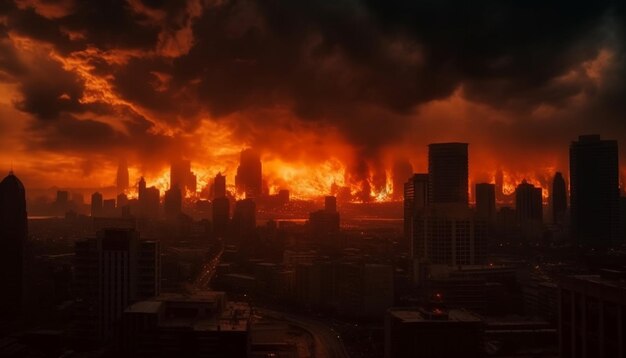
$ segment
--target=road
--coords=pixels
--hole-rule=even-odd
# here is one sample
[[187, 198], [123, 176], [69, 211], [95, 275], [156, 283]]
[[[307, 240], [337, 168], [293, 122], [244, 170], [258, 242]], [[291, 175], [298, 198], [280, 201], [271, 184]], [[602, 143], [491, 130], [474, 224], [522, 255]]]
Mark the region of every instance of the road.
[[212, 279], [216, 272], [217, 265], [219, 264], [224, 250], [223, 243], [220, 242], [217, 248], [211, 256], [207, 260], [203, 265], [201, 270], [198, 276], [195, 280], [192, 287], [195, 291], [199, 291], [209, 289], [209, 285]]
[[284, 320], [309, 332], [314, 340], [314, 358], [348, 358], [349, 356], [341, 339], [337, 332], [323, 322], [308, 317], [287, 313], [279, 312], [263, 308], [255, 307], [256, 311], [260, 314], [271, 318]]

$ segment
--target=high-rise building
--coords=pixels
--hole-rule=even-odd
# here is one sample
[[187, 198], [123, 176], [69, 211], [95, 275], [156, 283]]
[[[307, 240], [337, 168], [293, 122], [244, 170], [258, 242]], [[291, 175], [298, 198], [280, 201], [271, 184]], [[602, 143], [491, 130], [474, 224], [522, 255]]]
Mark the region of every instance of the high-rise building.
[[140, 240], [138, 232], [132, 229], [105, 229], [98, 232], [96, 237], [77, 241], [75, 245], [74, 282], [77, 298], [75, 336], [78, 342], [85, 344], [102, 343], [119, 339], [119, 328], [124, 310], [134, 302], [160, 294], [160, 255], [158, 242]]
[[614, 245], [619, 242], [619, 178], [618, 145], [616, 140], [602, 140], [599, 135], [585, 135], [570, 144], [570, 191], [571, 199], [570, 203], [572, 234], [580, 245], [591, 247], [597, 247]]
[[97, 217], [102, 215], [103, 213], [103, 197], [101, 193], [97, 192], [96, 192], [92, 194], [91, 199], [91, 216], [93, 217]]
[[428, 174], [414, 174], [404, 185], [404, 200], [403, 204], [404, 208], [404, 229], [405, 247], [410, 246], [413, 241], [414, 233], [414, 221], [423, 213], [427, 206], [429, 201]]
[[195, 174], [191, 170], [191, 162], [188, 160], [181, 160], [172, 162], [170, 172], [170, 189], [175, 187], [179, 188], [184, 197], [187, 192], [196, 193], [197, 180]]
[[166, 218], [171, 219], [175, 219], [179, 217], [182, 212], [182, 196], [181, 189], [177, 186], [175, 186], [166, 191], [164, 198], [164, 211]]
[[159, 216], [160, 206], [160, 191], [155, 187], [151, 187], [147, 188], [145, 180], [142, 176], [138, 184], [138, 195], [139, 217], [144, 218], [156, 220]]
[[431, 203], [440, 204], [457, 204], [468, 205], [468, 143], [438, 143], [429, 145], [429, 199]]
[[335, 196], [326, 196], [325, 199], [325, 211], [331, 213], [333, 213], [337, 212], [337, 201]]
[[124, 193], [128, 189], [129, 185], [129, 175], [127, 162], [125, 159], [121, 159], [118, 164], [116, 182], [117, 193]]
[[234, 229], [236, 234], [240, 237], [248, 236], [253, 233], [256, 228], [256, 205], [253, 200], [248, 198], [249, 199], [240, 200], [235, 203], [235, 207], [232, 220]]
[[216, 176], [214, 180], [214, 198], [221, 198], [226, 197], [226, 176], [222, 175], [220, 171]]
[[336, 206], [336, 198], [333, 196], [327, 196], [325, 199], [325, 205], [324, 209], [309, 213], [309, 224], [311, 232], [311, 236], [313, 240], [319, 243], [323, 243], [336, 242], [336, 238], [340, 231], [340, 216]]
[[12, 320], [18, 317], [22, 311], [24, 288], [24, 248], [27, 238], [27, 218], [25, 194], [25, 189], [22, 183], [12, 172], [0, 182], [0, 286], [2, 290], [0, 297], [0, 317]]
[[212, 211], [213, 229], [215, 237], [223, 237], [227, 234], [230, 220], [229, 218], [230, 214], [230, 203], [228, 197], [217, 197], [212, 202]]
[[476, 210], [478, 217], [488, 220], [488, 222], [492, 224], [495, 222], [496, 214], [496, 188], [495, 184], [484, 183], [480, 183], [475, 185], [476, 198]]
[[524, 181], [516, 187], [515, 195], [516, 211], [516, 220], [520, 230], [523, 239], [538, 239], [541, 237], [543, 226], [543, 213], [542, 192], [542, 188], [534, 186]]
[[240, 165], [238, 166], [235, 181], [237, 193], [241, 195], [245, 194], [245, 198], [257, 198], [262, 195], [263, 182], [262, 181], [262, 165], [259, 154], [252, 149], [246, 149], [241, 152], [240, 161]]
[[557, 172], [554, 177], [552, 185], [551, 201], [552, 207], [552, 214], [553, 223], [558, 224], [562, 224], [564, 223], [567, 210], [567, 193], [566, 184], [562, 174], [559, 172]]

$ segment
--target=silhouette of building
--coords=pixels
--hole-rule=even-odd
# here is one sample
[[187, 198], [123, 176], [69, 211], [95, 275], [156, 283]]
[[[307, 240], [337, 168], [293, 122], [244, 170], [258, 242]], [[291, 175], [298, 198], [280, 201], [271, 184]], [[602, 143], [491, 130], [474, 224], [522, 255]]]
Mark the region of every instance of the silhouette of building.
[[455, 357], [476, 358], [483, 357], [484, 347], [484, 324], [480, 317], [468, 311], [462, 310], [448, 310], [433, 307], [431, 308], [392, 308], [388, 310], [385, 319], [385, 358], [421, 357], [426, 358], [440, 358]]
[[614, 245], [619, 242], [619, 180], [618, 145], [616, 140], [601, 140], [600, 135], [587, 135], [579, 137], [578, 141], [572, 142], [570, 148], [570, 160], [571, 230], [579, 245], [591, 247], [597, 247]]
[[184, 198], [187, 192], [195, 193], [197, 188], [197, 180], [195, 174], [191, 170], [191, 162], [188, 160], [179, 160], [175, 161], [171, 164], [170, 175], [170, 189], [175, 187], [179, 188]]
[[0, 286], [2, 290], [0, 297], [0, 322], [5, 319], [12, 320], [18, 317], [22, 311], [24, 298], [24, 248], [27, 238], [27, 218], [25, 194], [25, 189], [22, 183], [12, 172], [0, 182]]
[[564, 223], [567, 211], [567, 193], [566, 184], [562, 174], [560, 172], [556, 172], [553, 180], [552, 187], [551, 199], [552, 209], [552, 219], [554, 224], [562, 224]]
[[212, 202], [212, 213], [213, 229], [215, 237], [225, 237], [228, 231], [230, 219], [230, 200], [226, 197], [222, 196], [222, 197], [215, 198]]
[[250, 236], [254, 232], [256, 228], [256, 204], [252, 199], [248, 198], [236, 202], [232, 222], [235, 233], [239, 238], [244, 237]]
[[521, 231], [522, 237], [526, 239], [536, 239], [540, 238], [542, 232], [543, 214], [542, 192], [542, 188], [538, 188], [524, 181], [518, 185], [515, 192], [516, 204], [516, 214], [517, 222]]
[[626, 273], [612, 270], [603, 270], [600, 275], [581, 275], [562, 278], [559, 283], [560, 291], [559, 315], [560, 357], [564, 358], [583, 357], [621, 357], [625, 356], [626, 336], [623, 331], [626, 324], [626, 286], [625, 282]]
[[491, 224], [495, 223], [496, 213], [496, 188], [495, 184], [484, 183], [480, 183], [475, 185], [476, 199], [476, 211], [479, 218], [485, 219]]
[[257, 198], [261, 196], [263, 187], [262, 176], [262, 165], [259, 154], [252, 149], [246, 149], [241, 152], [240, 159], [240, 164], [237, 169], [237, 173], [235, 178], [236, 190], [239, 195], [245, 195], [246, 198]]
[[226, 176], [224, 176], [220, 173], [218, 173], [215, 178], [214, 181], [214, 198], [221, 198], [226, 197]]
[[124, 193], [129, 187], [129, 175], [127, 162], [125, 159], [121, 159], [118, 164], [116, 182], [117, 194]]
[[160, 206], [160, 191], [155, 187], [151, 187], [147, 188], [145, 180], [142, 176], [138, 184], [138, 195], [139, 217], [144, 218], [155, 220], [159, 218]]
[[102, 216], [110, 218], [112, 217], [119, 216], [117, 215], [116, 206], [116, 199], [107, 199], [103, 200], [102, 212]]
[[164, 211], [166, 219], [176, 219], [181, 215], [182, 211], [182, 196], [181, 189], [177, 186], [172, 186], [169, 190], [165, 192], [164, 201]]
[[76, 306], [76, 324], [74, 328], [74, 337], [78, 344], [92, 345], [118, 341], [121, 333], [120, 327], [122, 315], [125, 309], [134, 302], [155, 296], [160, 293], [160, 252], [158, 242], [140, 240], [138, 232], [132, 229], [105, 229], [98, 232], [96, 237], [75, 242], [74, 285], [77, 297]]
[[97, 192], [96, 192], [92, 194], [91, 199], [91, 216], [94, 217], [102, 216], [103, 212], [103, 197], [101, 193]]
[[405, 247], [410, 247], [414, 237], [414, 222], [424, 211], [428, 205], [429, 199], [428, 174], [414, 174], [404, 185], [404, 199], [403, 203], [404, 211], [404, 229]]
[[468, 206], [468, 143], [438, 143], [429, 145], [429, 199], [431, 203], [442, 204], [460, 204]]
[[318, 243], [327, 243], [336, 242], [337, 236], [340, 232], [340, 215], [337, 211], [336, 202], [336, 198], [333, 196], [327, 196], [325, 199], [325, 205], [324, 209], [310, 213], [309, 218], [309, 224], [311, 232], [311, 236], [314, 241]]

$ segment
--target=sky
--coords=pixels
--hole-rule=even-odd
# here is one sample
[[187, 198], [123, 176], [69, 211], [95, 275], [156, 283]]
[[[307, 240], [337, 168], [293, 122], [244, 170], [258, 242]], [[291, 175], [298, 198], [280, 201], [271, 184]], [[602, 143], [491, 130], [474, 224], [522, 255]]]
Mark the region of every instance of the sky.
[[592, 133], [620, 141], [621, 176], [626, 179], [626, 13], [624, 1], [473, 1], [321, 0], [313, 1], [273, 0], [130, 0], [88, 1], [66, 0], [0, 0], [0, 170], [7, 171], [12, 167], [28, 188], [113, 186], [118, 160], [127, 158], [133, 183], [143, 174], [150, 184], [165, 187], [168, 163], [179, 158], [189, 158], [202, 186], [221, 170], [232, 185], [240, 151], [251, 146], [262, 153], [265, 177], [272, 192], [284, 187], [300, 198], [329, 193], [338, 186], [348, 186], [357, 199], [388, 199], [410, 172], [427, 170], [427, 143], [457, 141], [470, 143], [470, 182], [493, 182], [496, 170], [502, 169], [509, 187], [525, 179], [547, 188], [554, 171], [568, 172], [568, 146], [578, 135]]

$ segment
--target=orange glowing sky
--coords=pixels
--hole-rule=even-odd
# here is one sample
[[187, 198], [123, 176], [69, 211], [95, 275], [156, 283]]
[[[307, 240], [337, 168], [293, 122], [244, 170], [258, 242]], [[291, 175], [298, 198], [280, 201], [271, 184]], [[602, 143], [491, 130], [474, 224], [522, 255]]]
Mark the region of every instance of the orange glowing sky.
[[[610, 2], [582, 8], [572, 7], [555, 19], [536, 18], [534, 14], [560, 12], [561, 4], [543, 4], [535, 12], [496, 2], [488, 5], [499, 16], [488, 18], [483, 7], [457, 9], [443, 4], [427, 8], [407, 4], [339, 1], [332, 5], [279, 3], [264, 1], [113, 1], [105, 6], [96, 2], [19, 0], [0, 7], [0, 170], [13, 169], [29, 188], [63, 187], [88, 188], [113, 186], [118, 159], [127, 158], [132, 183], [145, 176], [149, 185], [167, 188], [169, 162], [179, 158], [190, 159], [201, 191], [219, 171], [226, 174], [228, 183], [233, 184], [240, 150], [252, 146], [262, 153], [264, 177], [271, 192], [289, 188], [293, 197], [312, 198], [333, 192], [333, 187], [347, 187], [356, 199], [392, 200], [395, 185], [405, 180], [409, 162], [414, 172], [427, 171], [427, 143], [457, 141], [470, 142], [470, 182], [494, 182], [497, 169], [503, 169], [507, 195], [523, 179], [543, 187], [545, 197], [554, 172], [568, 173], [568, 146], [579, 134], [594, 133], [620, 141], [621, 173], [626, 178], [626, 109], [624, 105], [626, 69], [623, 8], [614, 8]], [[442, 27], [440, 19], [459, 19], [473, 18], [471, 28]], [[469, 32], [474, 36], [458, 39], [458, 32]]]

